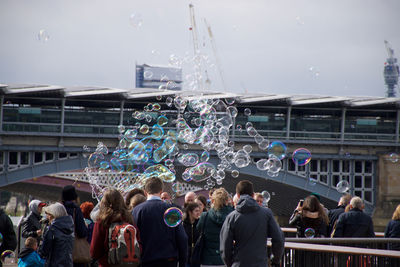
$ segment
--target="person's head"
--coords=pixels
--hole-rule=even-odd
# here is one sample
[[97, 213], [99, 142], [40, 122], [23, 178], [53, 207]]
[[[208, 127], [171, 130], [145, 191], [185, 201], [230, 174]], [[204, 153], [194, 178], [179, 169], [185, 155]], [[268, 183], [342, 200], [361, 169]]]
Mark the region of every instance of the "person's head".
[[163, 189], [163, 183], [161, 179], [157, 177], [152, 177], [148, 179], [147, 179], [145, 183], [144, 189], [147, 194], [152, 195], [160, 195]]
[[263, 206], [264, 197], [263, 196], [261, 193], [255, 193], [254, 195], [254, 199], [255, 199], [259, 206]]
[[126, 194], [125, 198], [125, 202], [126, 206], [129, 206], [131, 202], [131, 200], [135, 195], [140, 194], [144, 196], [145, 196], [145, 194], [144, 190], [143, 190], [139, 188], [135, 188], [131, 190]]
[[146, 197], [144, 195], [140, 194], [138, 194], [134, 195], [131, 199], [131, 201], [129, 207], [132, 209], [138, 205], [146, 201]]
[[211, 199], [212, 203], [212, 207], [214, 210], [218, 210], [227, 205], [229, 200], [229, 195], [227, 191], [223, 188], [218, 188], [220, 189], [216, 189], [213, 194]]
[[349, 203], [350, 205], [350, 203], [352, 196], [349, 194], [347, 193], [343, 195], [340, 199], [338, 204], [340, 205], [338, 206], [347, 206]]
[[247, 180], [241, 180], [236, 186], [236, 192], [239, 196], [240, 197], [242, 195], [248, 195], [252, 197], [253, 197], [254, 193], [253, 185], [252, 182], [251, 182]]
[[25, 241], [24, 243], [26, 248], [30, 248], [34, 250], [37, 250], [38, 246], [37, 239], [33, 237], [28, 237]]
[[303, 215], [308, 212], [318, 212], [318, 216], [327, 224], [329, 221], [328, 217], [326, 213], [323, 208], [323, 207], [318, 199], [315, 195], [310, 195], [305, 198], [302, 208]]
[[392, 220], [400, 220], [400, 203], [395, 210], [392, 217]]
[[190, 203], [195, 201], [196, 195], [193, 191], [189, 191], [191, 192], [188, 192], [185, 194], [185, 198], [184, 199], [185, 203]]
[[124, 220], [130, 223], [133, 223], [132, 217], [130, 213], [120, 192], [115, 189], [111, 188], [106, 190], [100, 203], [100, 209], [99, 213], [98, 218], [105, 227], [109, 227], [110, 224], [117, 219]]
[[66, 187], [65, 185], [62, 191], [62, 201], [77, 201], [78, 197], [75, 187], [71, 185], [67, 185]]
[[215, 190], [215, 188], [211, 188], [208, 193], [209, 193], [209, 199], [211, 199], [212, 195]]
[[29, 210], [33, 213], [37, 215], [40, 215], [42, 211], [42, 209], [45, 205], [46, 207], [46, 203], [42, 202], [39, 200], [31, 200], [29, 204]]
[[51, 222], [55, 219], [59, 218], [60, 217], [67, 216], [67, 212], [63, 204], [57, 202], [46, 207], [45, 208], [44, 210], [46, 215], [50, 222]]
[[171, 199], [171, 197], [169, 193], [165, 191], [166, 192], [162, 192], [161, 195], [161, 199], [164, 201], [170, 201]]
[[361, 210], [365, 209], [364, 208], [364, 205], [363, 200], [359, 197], [356, 196], [352, 198], [350, 202], [350, 209], [354, 209], [355, 208]]
[[196, 202], [199, 206], [201, 211], [204, 212], [202, 211], [207, 211], [207, 201], [206, 197], [202, 195], [198, 195], [195, 199], [195, 204]]
[[188, 218], [190, 222], [192, 222], [199, 218], [202, 212], [198, 204], [194, 202], [190, 202], [192, 203], [188, 203], [185, 209], [185, 217], [187, 220]]
[[80, 208], [82, 212], [84, 218], [89, 219], [90, 219], [90, 214], [94, 207], [94, 204], [91, 202], [88, 201], [83, 203], [80, 206]]

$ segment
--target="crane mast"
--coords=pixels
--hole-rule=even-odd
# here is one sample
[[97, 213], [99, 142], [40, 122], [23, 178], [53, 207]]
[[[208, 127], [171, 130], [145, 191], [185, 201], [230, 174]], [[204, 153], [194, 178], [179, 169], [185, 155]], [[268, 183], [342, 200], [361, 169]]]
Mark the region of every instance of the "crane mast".
[[387, 86], [387, 91], [386, 96], [389, 97], [396, 97], [395, 87], [398, 83], [399, 75], [399, 67], [397, 63], [397, 58], [394, 57], [394, 51], [391, 47], [388, 41], [385, 40], [384, 42], [388, 55], [388, 57], [385, 63], [384, 70], [383, 75], [384, 73], [384, 79]]

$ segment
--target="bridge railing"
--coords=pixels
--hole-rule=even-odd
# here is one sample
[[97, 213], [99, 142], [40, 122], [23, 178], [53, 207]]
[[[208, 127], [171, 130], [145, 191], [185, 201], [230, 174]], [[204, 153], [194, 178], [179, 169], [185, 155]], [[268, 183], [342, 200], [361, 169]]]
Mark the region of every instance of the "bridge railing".
[[[389, 250], [385, 249], [388, 243], [395, 243], [400, 245], [400, 238], [316, 238], [312, 239], [304, 238], [286, 238], [285, 243], [285, 249], [281, 266], [285, 266], [294, 267], [298, 266], [317, 267], [343, 267], [357, 266], [364, 267], [383, 266], [400, 267], [400, 251]], [[268, 240], [268, 246], [271, 247], [271, 242]], [[346, 246], [338, 244], [347, 244]]]

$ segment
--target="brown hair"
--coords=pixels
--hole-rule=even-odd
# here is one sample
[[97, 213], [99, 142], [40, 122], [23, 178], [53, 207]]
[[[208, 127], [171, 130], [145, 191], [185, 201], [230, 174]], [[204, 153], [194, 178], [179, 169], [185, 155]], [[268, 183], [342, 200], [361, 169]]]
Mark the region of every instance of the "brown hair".
[[157, 177], [152, 177], [148, 179], [147, 179], [145, 183], [144, 190], [149, 194], [157, 194], [161, 192], [162, 192], [163, 187], [163, 183], [161, 179]]
[[131, 198], [138, 194], [140, 194], [144, 196], [145, 196], [144, 190], [143, 190], [139, 188], [135, 188], [130, 191], [129, 191], [125, 197], [125, 203], [128, 207], [130, 204]]
[[28, 237], [25, 241], [25, 247], [33, 249], [35, 245], [39, 244], [37, 243], [37, 239], [33, 237]]
[[241, 180], [236, 186], [236, 193], [239, 195], [243, 195], [247, 194], [248, 195], [253, 196], [254, 192], [253, 185], [250, 181], [246, 180]]
[[131, 203], [130, 201], [129, 207], [132, 209], [138, 205], [146, 201], [146, 197], [144, 195], [140, 194], [138, 194], [134, 195], [131, 199]]
[[222, 208], [222, 207], [226, 205], [229, 199], [229, 195], [227, 191], [223, 188], [218, 188], [220, 189], [217, 189], [213, 192], [212, 199], [214, 201], [212, 207], [214, 210], [218, 210]]
[[190, 212], [191, 212], [197, 208], [199, 208], [199, 205], [197, 203], [193, 202], [189, 203], [188, 202], [185, 208], [184, 216], [184, 220], [190, 220], [190, 214], [189, 216]]
[[202, 212], [207, 210], [207, 199], [206, 197], [202, 195], [198, 195], [196, 198], [198, 200], [204, 205], [203, 211]]
[[318, 212], [318, 217], [322, 219], [326, 225], [327, 224], [329, 223], [329, 219], [327, 215], [319, 201], [317, 197], [313, 195], [310, 195], [305, 198], [302, 208], [302, 211], [317, 212]]
[[392, 217], [392, 220], [400, 220], [400, 203], [395, 210]]
[[132, 216], [130, 212], [125, 204], [124, 200], [120, 192], [115, 189], [108, 189], [105, 193], [100, 203], [100, 209], [98, 217], [104, 227], [108, 228], [111, 224], [113, 222], [121, 221], [125, 221], [133, 225], [133, 220]]

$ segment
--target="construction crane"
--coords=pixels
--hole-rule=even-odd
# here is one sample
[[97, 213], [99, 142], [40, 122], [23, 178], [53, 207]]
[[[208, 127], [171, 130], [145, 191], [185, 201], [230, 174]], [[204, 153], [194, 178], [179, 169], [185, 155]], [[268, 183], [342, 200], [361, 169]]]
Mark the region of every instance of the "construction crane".
[[221, 64], [218, 56], [216, 43], [210, 26], [208, 24], [205, 18], [204, 21], [204, 22], [207, 28], [208, 32], [214, 55], [216, 62], [217, 68], [219, 72], [221, 81], [225, 92], [227, 91], [226, 83], [225, 82]]
[[389, 97], [396, 97], [396, 95], [395, 88], [398, 83], [399, 75], [399, 66], [397, 63], [397, 58], [394, 57], [394, 51], [391, 47], [388, 41], [384, 40], [384, 42], [386, 49], [388, 53], [388, 57], [385, 63], [384, 68], [384, 73], [383, 71], [385, 83], [386, 84], [388, 89], [387, 90], [386, 96]]

